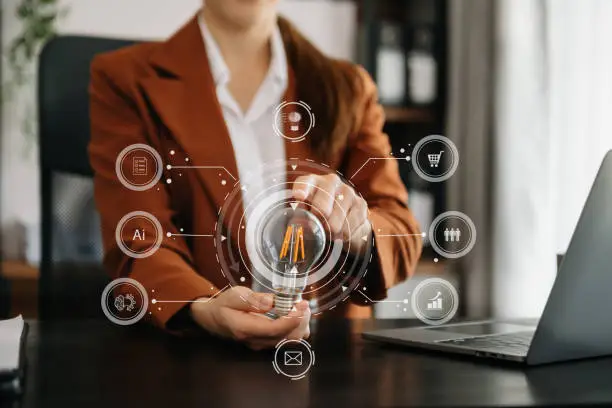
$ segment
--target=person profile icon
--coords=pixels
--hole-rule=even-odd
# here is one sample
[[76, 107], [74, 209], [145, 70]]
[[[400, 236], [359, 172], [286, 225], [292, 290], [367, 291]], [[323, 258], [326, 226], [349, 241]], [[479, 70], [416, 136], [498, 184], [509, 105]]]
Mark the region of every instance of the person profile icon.
[[445, 228], [444, 233], [444, 237], [446, 242], [448, 242], [449, 241], [450, 233], [449, 229], [447, 228]]

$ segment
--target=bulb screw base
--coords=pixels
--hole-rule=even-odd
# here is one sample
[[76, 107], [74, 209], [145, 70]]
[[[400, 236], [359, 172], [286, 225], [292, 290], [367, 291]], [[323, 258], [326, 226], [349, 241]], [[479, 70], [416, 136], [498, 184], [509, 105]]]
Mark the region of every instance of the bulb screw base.
[[295, 303], [301, 300], [301, 294], [292, 294], [276, 293], [274, 297], [274, 311], [277, 316], [285, 316], [289, 314]]

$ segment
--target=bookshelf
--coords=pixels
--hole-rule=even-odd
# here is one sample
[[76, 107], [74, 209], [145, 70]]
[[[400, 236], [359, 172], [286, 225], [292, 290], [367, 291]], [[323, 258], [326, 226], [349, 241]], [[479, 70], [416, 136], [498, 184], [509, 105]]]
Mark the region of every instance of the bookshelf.
[[[452, 137], [445, 132], [445, 123], [447, 99], [447, 26], [448, 0], [355, 0], [358, 7], [358, 60], [368, 71], [377, 84], [381, 103], [383, 104], [386, 116], [385, 132], [389, 135], [394, 154], [410, 153], [414, 145], [422, 138], [434, 134]], [[424, 181], [413, 171], [412, 165], [400, 165], [400, 174], [412, 198], [423, 199], [427, 204], [422, 218], [415, 211], [424, 205], [417, 205], [412, 209], [423, 225], [428, 225], [436, 215], [446, 210], [446, 182], [432, 183]], [[426, 247], [424, 259], [432, 259], [436, 255]]]

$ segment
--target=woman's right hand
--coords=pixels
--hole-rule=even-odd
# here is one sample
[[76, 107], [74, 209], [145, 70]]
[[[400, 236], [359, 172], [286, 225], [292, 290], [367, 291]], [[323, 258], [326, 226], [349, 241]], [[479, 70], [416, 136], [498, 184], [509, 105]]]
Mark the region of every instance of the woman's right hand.
[[230, 288], [213, 299], [200, 299], [205, 301], [192, 303], [190, 308], [192, 317], [196, 323], [209, 332], [227, 338], [242, 342], [252, 349], [257, 350], [274, 347], [278, 342], [284, 339], [299, 339], [306, 338], [310, 335], [309, 324], [311, 314], [307, 301], [302, 301], [296, 304], [296, 309], [287, 316], [273, 320], [262, 314], [273, 309], [273, 294], [255, 293], [248, 288], [239, 286]]

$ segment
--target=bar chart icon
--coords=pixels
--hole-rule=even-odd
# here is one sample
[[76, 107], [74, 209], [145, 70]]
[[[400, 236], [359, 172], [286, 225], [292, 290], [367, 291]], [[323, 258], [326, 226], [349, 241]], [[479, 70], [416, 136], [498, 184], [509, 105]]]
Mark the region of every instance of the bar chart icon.
[[431, 299], [430, 298], [427, 304], [427, 310], [442, 310], [443, 308], [443, 302], [442, 295], [440, 291], [438, 291], [435, 297]]

